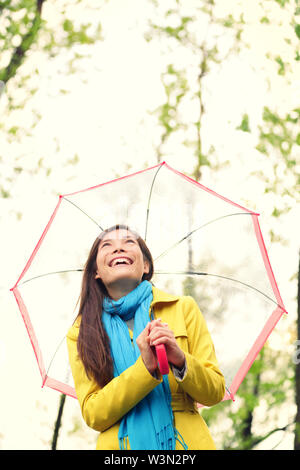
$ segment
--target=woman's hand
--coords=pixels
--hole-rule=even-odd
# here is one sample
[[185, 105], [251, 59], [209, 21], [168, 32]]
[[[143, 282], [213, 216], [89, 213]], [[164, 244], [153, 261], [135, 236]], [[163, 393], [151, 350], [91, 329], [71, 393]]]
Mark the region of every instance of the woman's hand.
[[136, 341], [138, 347], [139, 347], [141, 354], [142, 359], [145, 365], [149, 372], [149, 373], [153, 375], [154, 371], [157, 369], [158, 365], [157, 358], [155, 352], [155, 348], [150, 346], [150, 341], [149, 337], [150, 331], [150, 322], [146, 327], [140, 334], [137, 338]]
[[150, 346], [154, 347], [156, 345], [161, 344], [165, 345], [168, 362], [179, 368], [182, 368], [185, 362], [185, 357], [184, 353], [180, 348], [177, 343], [173, 333], [170, 329], [166, 323], [162, 323], [160, 319], [156, 319], [150, 323], [150, 332], [148, 341], [149, 341]]

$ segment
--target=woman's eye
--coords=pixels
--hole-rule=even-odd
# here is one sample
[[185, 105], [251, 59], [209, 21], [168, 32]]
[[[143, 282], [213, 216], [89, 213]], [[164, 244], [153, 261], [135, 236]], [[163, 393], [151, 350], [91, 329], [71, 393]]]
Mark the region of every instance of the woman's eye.
[[[111, 244], [108, 242], [105, 243], [104, 244], [103, 242], [102, 247], [108, 246]], [[134, 240], [129, 239], [125, 241], [127, 242], [125, 243], [129, 242], [134, 243]]]

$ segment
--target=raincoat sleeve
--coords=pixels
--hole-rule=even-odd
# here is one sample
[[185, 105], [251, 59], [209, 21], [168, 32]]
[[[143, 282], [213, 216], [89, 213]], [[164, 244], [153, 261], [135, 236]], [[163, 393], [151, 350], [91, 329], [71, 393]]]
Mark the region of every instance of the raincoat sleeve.
[[213, 343], [204, 318], [195, 300], [189, 296], [184, 296], [183, 311], [187, 334], [188, 346], [188, 351], [184, 351], [186, 360], [186, 373], [183, 379], [179, 382], [184, 391], [197, 402], [205, 406], [211, 406], [216, 404], [223, 399], [225, 392], [225, 379], [219, 368]]
[[87, 378], [83, 364], [78, 355], [77, 350], [77, 340], [79, 332], [79, 327], [74, 324], [70, 329], [67, 335], [67, 342], [70, 364], [74, 381], [77, 397], [80, 405], [83, 418], [88, 426], [100, 432], [104, 431], [116, 423], [132, 408], [158, 385], [162, 381], [162, 377], [159, 373], [157, 378], [153, 377], [148, 371], [143, 362], [141, 357], [138, 358], [135, 364], [130, 367], [119, 376], [112, 379], [107, 385], [102, 388], [92, 379]]

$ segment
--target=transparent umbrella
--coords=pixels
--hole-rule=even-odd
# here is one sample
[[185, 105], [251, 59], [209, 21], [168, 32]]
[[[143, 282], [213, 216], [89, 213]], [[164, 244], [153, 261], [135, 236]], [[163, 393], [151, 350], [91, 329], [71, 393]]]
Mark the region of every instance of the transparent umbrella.
[[286, 312], [270, 263], [259, 224], [258, 214], [224, 197], [163, 163], [126, 176], [69, 194], [60, 195], [56, 206], [41, 236], [19, 278], [11, 289], [17, 302], [32, 344], [42, 379], [42, 386], [48, 386], [70, 396], [77, 397], [70, 371], [65, 337], [78, 312], [76, 304], [79, 296], [84, 265], [93, 242], [103, 229], [119, 224], [126, 224], [145, 240], [153, 256], [155, 273], [152, 280], [155, 286], [170, 293], [193, 296], [204, 316], [213, 340], [220, 368], [225, 377], [226, 385], [225, 399], [232, 399], [256, 357], [281, 316]]

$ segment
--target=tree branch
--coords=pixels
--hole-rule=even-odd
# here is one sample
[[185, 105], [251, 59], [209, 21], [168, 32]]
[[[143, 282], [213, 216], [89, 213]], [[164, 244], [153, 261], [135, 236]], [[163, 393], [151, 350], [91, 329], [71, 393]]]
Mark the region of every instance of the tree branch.
[[[288, 428], [293, 425], [297, 423], [296, 422], [295, 420], [285, 425], [286, 426], [276, 428], [272, 430], [263, 436], [260, 436], [252, 438], [249, 442], [249, 447], [248, 445], [247, 450], [250, 450], [265, 440], [273, 434], [280, 431], [287, 431]], [[233, 449], [230, 445], [230, 444], [225, 447], [224, 446], [224, 450], [233, 450]]]
[[260, 443], [269, 437], [276, 432], [281, 431], [287, 431], [288, 428], [294, 424], [295, 424], [295, 421], [293, 421], [282, 427], [276, 428], [271, 431], [268, 433], [266, 435], [255, 438], [252, 440], [252, 444], [251, 448], [252, 448]]
[[15, 76], [18, 69], [21, 65], [24, 59], [26, 53], [30, 48], [34, 42], [41, 24], [42, 19], [41, 17], [42, 11], [42, 7], [45, 0], [37, 0], [36, 9], [36, 15], [28, 32], [22, 37], [21, 44], [15, 48], [10, 61], [6, 68], [0, 72], [0, 80], [6, 84], [11, 78]]

